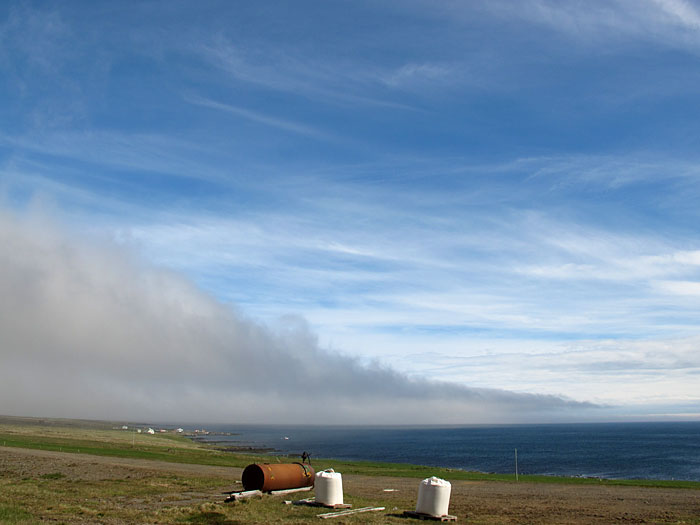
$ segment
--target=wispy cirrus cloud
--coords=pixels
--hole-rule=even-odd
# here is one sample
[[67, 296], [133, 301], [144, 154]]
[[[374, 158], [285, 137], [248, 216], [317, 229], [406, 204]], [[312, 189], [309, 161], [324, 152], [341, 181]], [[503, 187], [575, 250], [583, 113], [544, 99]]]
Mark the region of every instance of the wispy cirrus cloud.
[[370, 107], [375, 106], [414, 111], [422, 108], [397, 101], [390, 91], [380, 89], [409, 87], [416, 82], [424, 84], [449, 76], [450, 70], [446, 65], [429, 63], [415, 64], [388, 65], [384, 68], [358, 61], [340, 61], [316, 56], [308, 50], [298, 56], [277, 49], [242, 47], [226, 38], [220, 36], [207, 42], [199, 42], [190, 48], [193, 52], [239, 81], [261, 86], [267, 89], [336, 104], [353, 104]]
[[682, 26], [695, 30], [700, 28], [700, 12], [696, 5], [686, 0], [651, 0], [651, 3], [659, 7], [661, 11], [668, 14], [670, 18]]
[[[19, 159], [24, 156], [30, 158], [34, 155], [40, 157], [50, 156], [77, 161], [84, 164], [73, 169], [90, 172], [86, 165], [99, 165], [109, 168], [124, 169], [141, 173], [146, 172], [157, 172], [176, 179], [180, 177], [224, 181], [224, 172], [205, 162], [211, 149], [197, 142], [158, 133], [125, 133], [105, 130], [75, 131], [54, 130], [12, 136], [0, 133], [0, 144], [13, 150], [15, 159]], [[90, 173], [87, 177], [100, 177]]]
[[694, 52], [698, 51], [700, 37], [695, 30], [700, 19], [697, 8], [691, 3], [681, 0], [648, 0], [641, 2], [626, 0], [611, 2], [564, 3], [536, 0], [520, 5], [520, 15], [579, 39], [594, 39], [588, 41], [593, 45], [601, 40], [622, 42], [627, 39], [647, 40], [676, 47], [682, 47]]
[[[494, 217], [486, 205], [464, 212], [464, 203], [473, 201], [466, 195], [452, 196], [426, 191], [419, 198], [423, 210], [419, 222], [401, 210], [414, 210], [413, 195], [404, 195], [393, 183], [378, 187], [361, 203], [355, 197], [356, 183], [345, 181], [332, 190], [327, 182], [322, 191], [306, 186], [285, 195], [294, 211], [253, 215], [233, 221], [203, 216], [182, 216], [183, 223], [142, 225], [131, 229], [131, 236], [148, 248], [150, 256], [189, 272], [204, 272], [213, 291], [233, 275], [258, 271], [259, 292], [266, 297], [295, 297], [293, 304], [327, 335], [353, 330], [382, 332], [402, 326], [435, 333], [500, 333], [523, 338], [558, 337], [578, 339], [589, 337], [628, 337], [695, 330], [691, 312], [672, 322], [662, 318], [668, 299], [655, 293], [657, 280], [686, 281], [697, 276], [697, 250], [678, 249], [685, 241], [590, 225], [582, 226], [575, 217], [564, 218], [548, 212], [529, 211], [529, 191], [503, 201], [512, 208], [507, 217]], [[264, 305], [248, 294], [230, 298], [263, 315], [284, 306], [283, 299]], [[496, 190], [491, 194], [479, 188], [480, 199], [503, 199]], [[360, 217], [372, 228], [356, 230], [352, 217]], [[555, 185], [554, 201], [561, 197], [562, 188]], [[533, 192], [540, 190], [540, 179], [526, 179], [536, 183]], [[344, 200], [331, 199], [327, 192], [344, 196]], [[465, 221], [480, 227], [463, 230]], [[565, 191], [580, 191], [576, 185]]]
[[[19, 66], [18, 62], [19, 58], [36, 71], [46, 73], [55, 72], [72, 54], [70, 50], [70, 42], [74, 35], [70, 26], [63, 18], [58, 10], [48, 10], [34, 9], [27, 5], [13, 5], [8, 10], [7, 17], [0, 26], [0, 59], [6, 65]], [[15, 68], [11, 66], [10, 71]]]
[[320, 139], [329, 140], [333, 138], [328, 133], [304, 124], [268, 115], [264, 113], [220, 102], [197, 96], [187, 96], [183, 99], [192, 104], [221, 111], [247, 120], [265, 125], [274, 128]]
[[385, 84], [391, 87], [398, 88], [410, 88], [438, 82], [442, 79], [447, 79], [454, 78], [454, 68], [446, 64], [428, 63], [407, 63], [377, 76]]

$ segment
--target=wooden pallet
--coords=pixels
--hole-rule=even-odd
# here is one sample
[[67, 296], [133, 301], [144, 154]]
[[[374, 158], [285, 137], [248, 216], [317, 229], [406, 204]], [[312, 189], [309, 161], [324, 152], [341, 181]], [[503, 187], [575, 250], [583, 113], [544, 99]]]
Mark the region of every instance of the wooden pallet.
[[343, 503], [344, 504], [337, 504], [331, 505], [318, 502], [313, 498], [308, 498], [291, 502], [295, 505], [304, 505], [318, 507], [323, 507], [333, 509], [348, 509], [352, 507], [352, 505]]
[[405, 516], [422, 520], [429, 520], [445, 522], [450, 521], [457, 521], [457, 517], [452, 515], [436, 516], [431, 515], [417, 512], [413, 511], [404, 511], [404, 516]]

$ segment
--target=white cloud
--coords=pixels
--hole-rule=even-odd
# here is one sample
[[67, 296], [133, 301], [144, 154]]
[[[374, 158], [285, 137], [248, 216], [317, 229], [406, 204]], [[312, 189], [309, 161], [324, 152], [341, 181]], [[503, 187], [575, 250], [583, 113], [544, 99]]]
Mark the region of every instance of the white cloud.
[[[656, 281], [692, 281], [698, 277], [698, 252], [687, 239], [622, 231], [563, 219], [549, 213], [513, 210], [506, 216], [461, 213], [462, 201], [421, 193], [418, 205], [392, 185], [358, 196], [353, 182], [336, 186], [326, 183], [321, 190], [312, 183], [286, 194], [287, 209], [228, 217], [188, 214], [158, 218], [123, 228], [124, 238], [136, 240], [149, 258], [191, 274], [215, 294], [245, 305], [247, 309], [265, 317], [289, 311], [302, 311], [326, 340], [343, 341], [349, 331], [422, 330], [490, 331], [526, 338], [544, 334], [581, 337], [649, 335], [695, 332], [694, 307], [687, 303], [671, 317], [667, 292], [659, 293]], [[253, 279], [252, 288], [232, 289], [231, 277], [243, 273]], [[342, 345], [353, 353], [370, 354], [376, 350]], [[421, 207], [419, 220], [402, 210], [411, 210]], [[342, 194], [343, 200], [329, 199], [327, 192]], [[358, 217], [371, 227], [356, 228]], [[486, 194], [484, 202], [496, 197]]]
[[672, 262], [693, 266], [700, 266], [700, 250], [682, 250], [671, 254], [670, 258]]
[[654, 286], [663, 293], [665, 293], [682, 296], [700, 297], [700, 281], [656, 281]]
[[[666, 46], [686, 49], [693, 52], [700, 50], [700, 35], [696, 32], [700, 18], [698, 10], [692, 2], [681, 0], [593, 0], [585, 2], [562, 2], [554, 0], [527, 0], [523, 1], [495, 0], [478, 7], [502, 19], [519, 19], [551, 29], [578, 45], [594, 48], [605, 47], [609, 50], [614, 46], [623, 46], [642, 41], [653, 42]], [[474, 15], [475, 7], [457, 1], [444, 13], [452, 18], [471, 20]]]
[[700, 395], [697, 389], [697, 379], [700, 369], [700, 337], [639, 340], [629, 339], [607, 340], [583, 340], [568, 342], [542, 339], [529, 341], [472, 337], [437, 337], [417, 335], [415, 343], [401, 343], [387, 336], [383, 342], [386, 353], [382, 358], [383, 362], [392, 363], [407, 374], [416, 369], [427, 375], [455, 382], [468, 382], [484, 387], [499, 384], [521, 392], [568, 392], [573, 398], [592, 400], [603, 405], [616, 406], [615, 414], [619, 416], [627, 411], [654, 410], [654, 406], [661, 405], [681, 407], [690, 404], [700, 407]]
[[661, 10], [669, 15], [677, 22], [681, 25], [693, 29], [700, 29], [700, 13], [693, 4], [684, 0], [651, 0], [652, 3], [658, 6]]
[[0, 216], [0, 395], [6, 400], [3, 410], [15, 414], [105, 418], [191, 420], [270, 422], [299, 422], [299, 406], [306, 407], [306, 422], [403, 423], [453, 423], [553, 419], [555, 414], [592, 408], [553, 396], [519, 395], [500, 390], [474, 389], [454, 384], [411, 379], [388, 368], [362, 366], [358, 360], [322, 349], [304, 322], [297, 318], [284, 319], [272, 328], [250, 321], [195, 289], [177, 274], [148, 267], [111, 243], [79, 241], [36, 219], [20, 221], [6, 214]]

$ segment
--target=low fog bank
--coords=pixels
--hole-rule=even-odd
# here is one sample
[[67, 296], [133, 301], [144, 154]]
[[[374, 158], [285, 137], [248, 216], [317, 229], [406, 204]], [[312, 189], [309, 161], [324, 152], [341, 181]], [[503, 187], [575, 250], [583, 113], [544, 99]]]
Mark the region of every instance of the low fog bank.
[[33, 416], [114, 419], [268, 423], [465, 424], [572, 420], [594, 407], [557, 397], [517, 394], [505, 391], [470, 388], [462, 385], [410, 379], [388, 368], [363, 366], [355, 359], [322, 349], [302, 318], [289, 317], [270, 327], [255, 322], [201, 292], [179, 274], [147, 265], [127, 249], [105, 241], [87, 240], [34, 217], [21, 217], [0, 211], [0, 413]]

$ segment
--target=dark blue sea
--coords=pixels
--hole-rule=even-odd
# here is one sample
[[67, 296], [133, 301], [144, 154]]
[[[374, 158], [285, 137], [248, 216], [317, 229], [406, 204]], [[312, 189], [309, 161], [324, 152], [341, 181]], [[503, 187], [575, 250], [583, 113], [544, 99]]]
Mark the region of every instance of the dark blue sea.
[[[410, 463], [492, 473], [514, 473], [516, 448], [519, 474], [593, 477], [613, 479], [630, 478], [666, 480], [700, 480], [700, 422], [674, 422], [669, 423], [621, 423], [449, 427], [388, 427], [246, 426], [210, 426], [206, 440], [220, 442], [221, 446], [267, 447], [277, 454], [300, 454], [304, 451], [311, 453], [312, 457]], [[216, 433], [229, 432], [237, 435], [221, 435]]]

